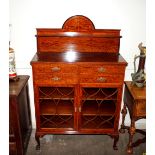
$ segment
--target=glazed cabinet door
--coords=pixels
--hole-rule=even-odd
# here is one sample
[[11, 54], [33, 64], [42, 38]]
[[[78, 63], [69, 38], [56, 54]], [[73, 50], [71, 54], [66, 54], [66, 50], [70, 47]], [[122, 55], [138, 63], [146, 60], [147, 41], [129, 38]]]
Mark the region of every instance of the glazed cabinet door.
[[66, 86], [38, 86], [36, 87], [37, 95], [36, 107], [37, 123], [37, 128], [41, 130], [49, 130], [53, 131], [57, 128], [56, 132], [62, 132], [66, 130], [74, 130], [75, 126], [75, 107], [76, 106], [75, 97], [76, 96], [75, 87], [71, 86], [72, 87]]
[[81, 131], [85, 131], [96, 130], [94, 131], [101, 133], [105, 131], [103, 130], [111, 130], [111, 132], [114, 128], [116, 112], [118, 91], [117, 88], [112, 88], [94, 87], [82, 87], [80, 88], [81, 94], [81, 100], [79, 106], [79, 118], [80, 116], [79, 129]]

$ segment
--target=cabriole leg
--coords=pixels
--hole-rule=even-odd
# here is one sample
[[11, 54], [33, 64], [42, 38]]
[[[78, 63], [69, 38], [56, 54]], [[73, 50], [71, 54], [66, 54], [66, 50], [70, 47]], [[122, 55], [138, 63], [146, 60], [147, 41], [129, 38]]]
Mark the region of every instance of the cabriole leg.
[[131, 125], [129, 129], [129, 142], [127, 148], [127, 152], [130, 154], [134, 153], [133, 152], [133, 148], [132, 144], [133, 138], [134, 135], [136, 130], [135, 127], [135, 122], [133, 118], [131, 121]]
[[36, 148], [36, 150], [40, 150], [40, 136], [36, 134], [35, 135], [35, 139], [37, 143]]
[[127, 112], [126, 104], [124, 102], [124, 105], [122, 111], [121, 110], [122, 116], [122, 122], [121, 127], [119, 131], [121, 133], [125, 133], [125, 123], [124, 125], [125, 119]]
[[119, 139], [119, 135], [115, 135], [114, 138], [113, 148], [114, 150], [118, 150], [117, 143]]

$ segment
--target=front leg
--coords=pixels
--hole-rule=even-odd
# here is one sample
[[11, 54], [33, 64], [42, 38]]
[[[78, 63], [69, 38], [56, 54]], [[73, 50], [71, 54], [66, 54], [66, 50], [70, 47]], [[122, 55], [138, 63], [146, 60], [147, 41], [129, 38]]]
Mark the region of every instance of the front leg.
[[125, 119], [127, 112], [126, 104], [124, 102], [124, 105], [122, 111], [121, 110], [122, 116], [122, 122], [121, 127], [119, 131], [121, 133], [125, 133], [125, 123], [124, 125]]
[[135, 122], [133, 118], [131, 121], [131, 125], [129, 129], [129, 142], [127, 148], [127, 153], [132, 154], [133, 152], [133, 148], [132, 144], [133, 136], [134, 135], [136, 130], [135, 126]]
[[35, 139], [37, 143], [36, 148], [36, 150], [40, 150], [40, 134], [39, 136], [36, 132], [35, 137]]
[[113, 135], [114, 139], [113, 148], [114, 150], [118, 150], [117, 143], [119, 139], [119, 135], [115, 135], [114, 137]]

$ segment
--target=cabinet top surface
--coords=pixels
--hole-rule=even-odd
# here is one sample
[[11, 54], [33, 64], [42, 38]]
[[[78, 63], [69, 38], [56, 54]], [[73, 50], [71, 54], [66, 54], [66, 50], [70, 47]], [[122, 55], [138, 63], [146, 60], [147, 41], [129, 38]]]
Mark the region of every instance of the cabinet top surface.
[[134, 84], [133, 86], [131, 81], [125, 81], [125, 85], [129, 90], [131, 94], [135, 100], [139, 100], [143, 99], [141, 100], [146, 99], [146, 87], [144, 87], [140, 88], [135, 85]]
[[55, 52], [51, 53], [50, 52], [45, 54], [46, 53], [36, 53], [33, 58], [31, 62], [32, 63], [40, 63], [44, 62], [57, 63], [74, 63], [78, 64], [87, 63], [98, 63], [114, 64], [118, 64], [118, 63], [122, 64], [127, 65], [127, 63], [121, 55], [112, 54], [98, 53], [86, 53], [76, 52], [72, 52], [68, 51], [70, 52], [63, 52], [59, 53]]
[[13, 81], [9, 82], [9, 96], [18, 96], [20, 93], [22, 89], [26, 84], [29, 78], [29, 76], [27, 75], [19, 75], [18, 78], [19, 76], [19, 80], [17, 81]]

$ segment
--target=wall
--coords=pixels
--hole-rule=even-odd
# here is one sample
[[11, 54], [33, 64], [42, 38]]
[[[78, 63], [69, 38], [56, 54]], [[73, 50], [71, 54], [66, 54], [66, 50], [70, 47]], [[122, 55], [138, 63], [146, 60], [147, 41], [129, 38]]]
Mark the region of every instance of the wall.
[[[62, 25], [67, 18], [74, 15], [84, 15], [90, 18], [94, 23], [96, 28], [113, 29], [121, 29], [121, 33], [122, 37], [120, 47], [120, 52], [129, 64], [126, 70], [125, 80], [131, 80], [131, 73], [133, 73], [133, 60], [134, 56], [139, 54], [138, 44], [142, 41], [146, 45], [146, 31], [145, 33], [146, 25], [146, 17], [145, 0], [81, 0], [57, 0], [53, 1], [49, 0], [10, 0], [10, 15], [11, 33], [10, 38], [11, 42], [11, 46], [15, 49], [17, 73], [30, 75], [29, 86], [30, 92], [31, 107], [33, 127], [35, 128], [35, 122], [33, 93], [32, 78], [32, 72], [30, 62], [33, 56], [36, 52], [36, 40], [35, 36], [36, 32], [36, 28], [61, 28]], [[140, 126], [145, 126], [145, 121], [143, 120], [136, 124]], [[129, 118], [126, 120], [126, 124], [130, 123]]]

